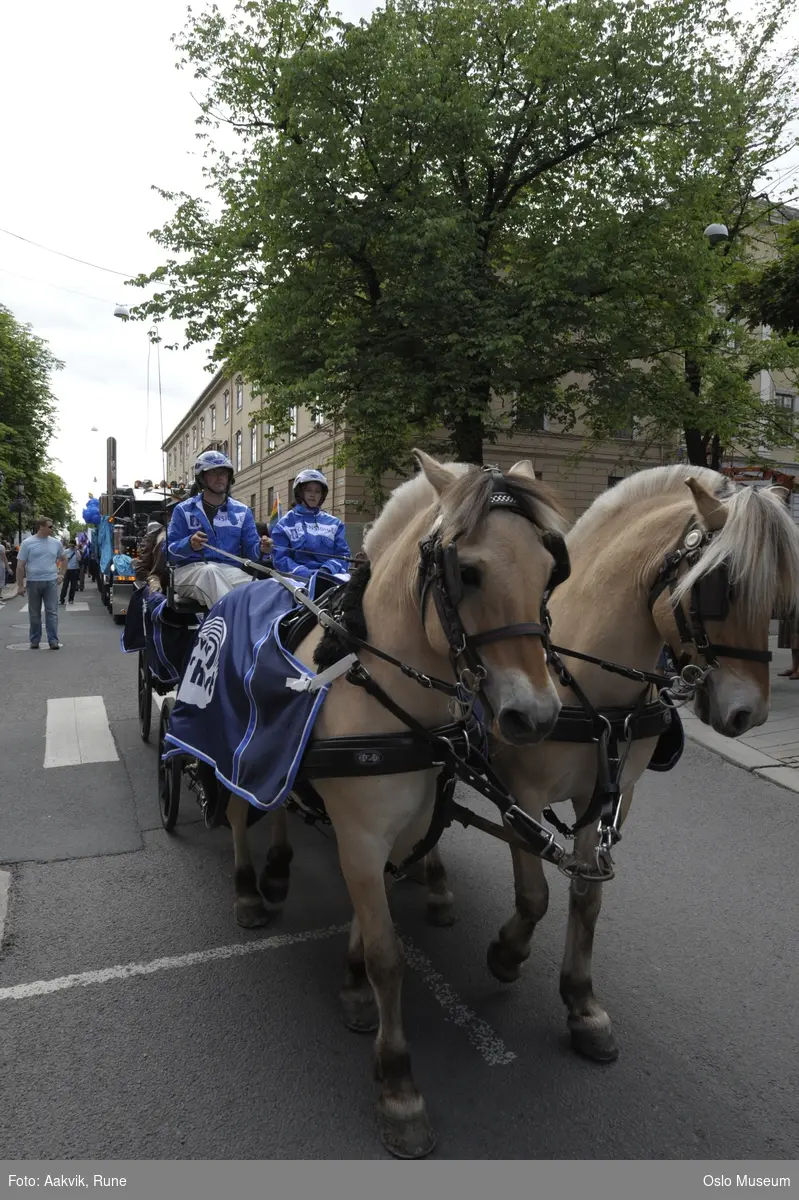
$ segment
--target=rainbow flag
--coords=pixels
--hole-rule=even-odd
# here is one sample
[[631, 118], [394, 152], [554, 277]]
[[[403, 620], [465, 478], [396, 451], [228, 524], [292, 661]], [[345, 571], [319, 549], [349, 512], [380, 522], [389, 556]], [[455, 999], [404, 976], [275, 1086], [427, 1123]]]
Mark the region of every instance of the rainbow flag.
[[282, 507], [279, 496], [279, 493], [276, 493], [271, 511], [269, 517], [268, 523], [270, 531], [274, 526], [282, 517], [283, 514]]

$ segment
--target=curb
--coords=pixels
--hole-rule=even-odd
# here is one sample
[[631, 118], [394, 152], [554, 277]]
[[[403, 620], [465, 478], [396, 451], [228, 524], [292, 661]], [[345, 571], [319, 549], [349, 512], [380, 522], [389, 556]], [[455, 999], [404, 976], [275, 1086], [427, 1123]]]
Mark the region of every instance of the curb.
[[799, 793], [799, 770], [787, 766], [780, 760], [774, 758], [745, 744], [723, 736], [701, 723], [696, 717], [683, 715], [683, 725], [686, 738], [712, 751], [728, 762], [758, 777], [795, 793]]
[[8, 907], [8, 900], [11, 876], [9, 872], [0, 869], [0, 948], [2, 948], [5, 923], [7, 917]]

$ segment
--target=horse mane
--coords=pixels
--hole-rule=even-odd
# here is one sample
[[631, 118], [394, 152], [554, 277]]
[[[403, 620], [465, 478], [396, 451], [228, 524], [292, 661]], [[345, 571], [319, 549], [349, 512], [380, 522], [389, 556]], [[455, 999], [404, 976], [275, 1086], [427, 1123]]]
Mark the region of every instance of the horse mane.
[[683, 502], [687, 511], [695, 510], [686, 482], [690, 478], [696, 479], [725, 505], [728, 513], [726, 522], [707, 547], [696, 565], [684, 575], [674, 592], [675, 605], [703, 577], [721, 565], [726, 566], [732, 585], [748, 619], [755, 622], [769, 618], [775, 609], [787, 613], [799, 607], [799, 530], [782, 501], [767, 490], [736, 486], [730, 479], [709, 468], [679, 464], [639, 471], [600, 495], [574, 525], [566, 540], [571, 550], [577, 542], [596, 538], [604, 525], [616, 516], [630, 514], [636, 504], [658, 499], [674, 503]]
[[735, 493], [735, 486], [728, 478], [709, 468], [678, 464], [644, 469], [633, 474], [599, 495], [573, 525], [567, 539], [570, 544], [593, 534], [595, 530], [619, 513], [645, 500], [657, 497], [672, 497], [676, 499], [691, 499], [685, 484], [688, 478], [695, 478], [712, 493], [722, 499]]

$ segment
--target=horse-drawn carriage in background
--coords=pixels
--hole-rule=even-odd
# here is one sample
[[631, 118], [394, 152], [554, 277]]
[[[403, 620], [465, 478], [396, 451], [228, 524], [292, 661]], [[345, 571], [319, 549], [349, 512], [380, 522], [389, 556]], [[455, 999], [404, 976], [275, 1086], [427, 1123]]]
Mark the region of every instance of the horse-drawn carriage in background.
[[[387, 901], [386, 879], [421, 857], [430, 862], [428, 912], [440, 916], [453, 908], [436, 842], [454, 820], [509, 842], [513, 857], [517, 908], [488, 948], [488, 969], [504, 984], [517, 979], [549, 892], [541, 864], [548, 861], [571, 880], [570, 917], [561, 984], [573, 1046], [582, 1056], [607, 1063], [617, 1055], [609, 1017], [594, 994], [590, 973], [594, 928], [635, 784], [648, 766], [668, 770], [679, 758], [683, 738], [675, 707], [694, 698], [698, 716], [731, 737], [764, 720], [768, 710], [768, 624], [773, 606], [799, 600], [799, 532], [772, 497], [742, 494], [713, 472], [677, 467], [644, 471], [598, 499], [569, 534], [554, 495], [523, 462], [503, 473], [438, 462], [420, 453], [421, 473], [395, 491], [366, 539], [367, 560], [345, 585], [317, 591], [275, 578], [235, 589], [206, 613], [169, 595], [144, 600], [146, 630], [139, 650], [139, 713], [142, 738], [149, 737], [153, 691], [163, 696], [158, 733], [159, 804], [165, 829], [174, 829], [183, 779], [196, 792], [208, 824], [230, 823], [235, 853], [235, 913], [242, 926], [264, 925], [289, 892], [287, 804], [324, 817], [335, 829], [339, 859], [354, 909], [341, 998], [348, 1027], [377, 1033], [378, 1111], [384, 1145], [398, 1157], [421, 1157], [435, 1145], [424, 1102], [412, 1078], [400, 1011], [402, 953]], [[274, 818], [266, 870], [257, 882], [246, 846], [247, 825], [263, 813]], [[500, 817], [496, 823], [454, 801], [458, 778], [491, 799]], [[569, 828], [550, 806], [570, 799], [577, 819]], [[665, 674], [656, 667], [664, 645], [672, 647], [675, 670]], [[574, 845], [568, 851], [544, 822]]]

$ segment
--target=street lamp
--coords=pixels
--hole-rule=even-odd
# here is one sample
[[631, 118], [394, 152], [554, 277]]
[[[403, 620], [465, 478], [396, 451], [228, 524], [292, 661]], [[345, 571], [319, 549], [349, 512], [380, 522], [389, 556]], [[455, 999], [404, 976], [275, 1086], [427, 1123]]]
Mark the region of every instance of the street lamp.
[[708, 240], [712, 248], [713, 247], [729, 238], [729, 231], [726, 225], [719, 223], [710, 223], [704, 230], [704, 235]]

